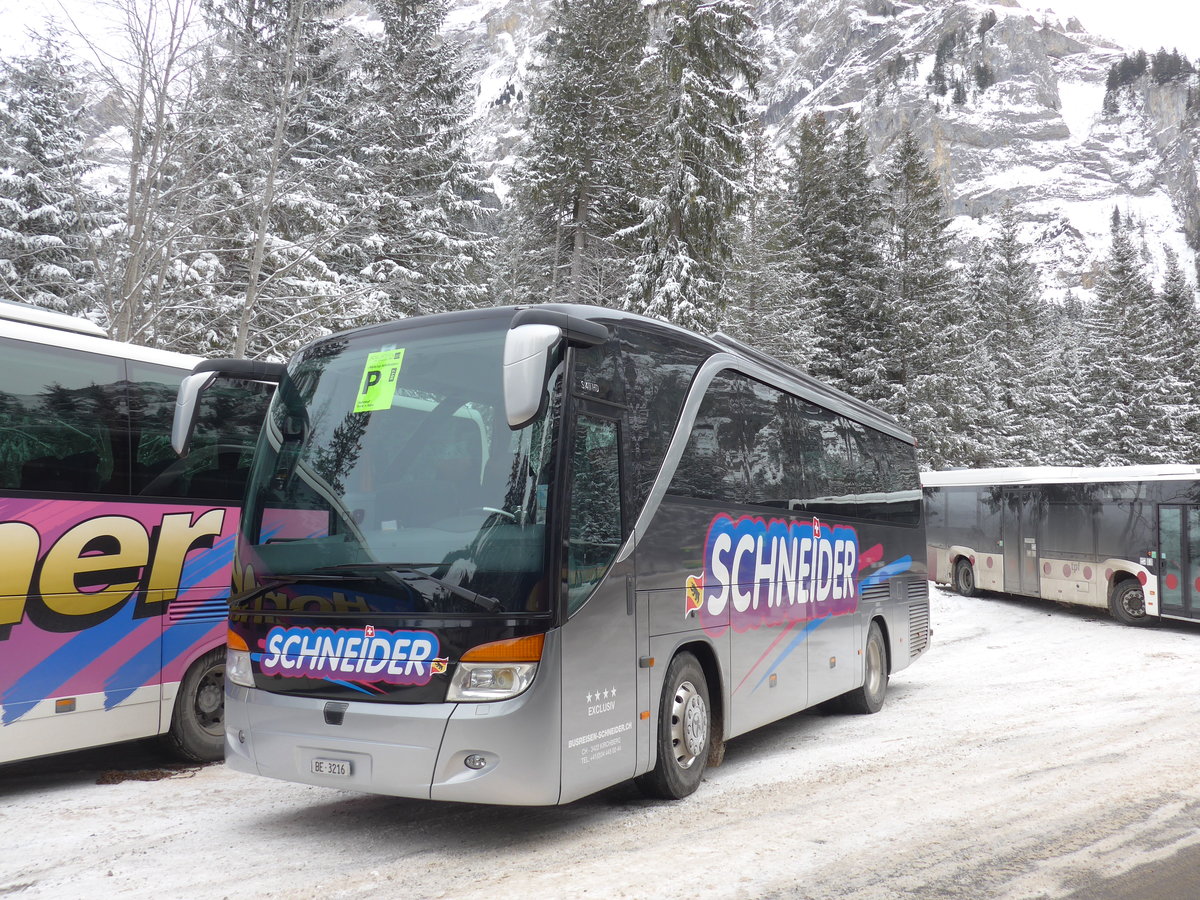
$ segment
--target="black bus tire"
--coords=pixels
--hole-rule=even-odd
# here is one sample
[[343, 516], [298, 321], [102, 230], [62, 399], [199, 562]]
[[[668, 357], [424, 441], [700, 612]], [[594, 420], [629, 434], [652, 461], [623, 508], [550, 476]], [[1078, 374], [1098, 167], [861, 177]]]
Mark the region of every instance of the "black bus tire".
[[636, 779], [637, 786], [645, 795], [665, 799], [680, 799], [693, 793], [699, 785], [705, 770], [711, 738], [711, 719], [709, 693], [704, 673], [696, 657], [688, 652], [682, 652], [673, 659], [667, 670], [660, 702], [657, 732], [657, 761], [654, 769]]
[[976, 597], [979, 592], [976, 585], [973, 568], [969, 560], [960, 557], [955, 563], [954, 572], [954, 587], [959, 594], [965, 597]]
[[843, 711], [858, 714], [873, 714], [879, 712], [885, 701], [889, 678], [887, 649], [878, 622], [872, 620], [864, 650], [864, 685], [839, 697], [840, 707]]
[[1141, 584], [1135, 579], [1125, 578], [1115, 584], [1110, 594], [1109, 609], [1113, 618], [1123, 624], [1133, 626], [1148, 626], [1154, 624], [1154, 619], [1146, 613], [1144, 592]]
[[188, 761], [201, 762], [219, 761], [224, 758], [224, 720], [223, 713], [225, 658], [225, 647], [208, 652], [190, 667], [181, 682], [173, 712], [170, 731], [163, 737], [168, 749], [174, 754]]

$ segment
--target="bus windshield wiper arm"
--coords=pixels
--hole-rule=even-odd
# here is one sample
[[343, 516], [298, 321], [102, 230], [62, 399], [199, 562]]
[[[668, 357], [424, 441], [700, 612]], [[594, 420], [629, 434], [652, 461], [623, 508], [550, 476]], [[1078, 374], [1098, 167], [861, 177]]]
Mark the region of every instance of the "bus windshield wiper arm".
[[317, 582], [347, 581], [347, 576], [342, 576], [331, 574], [305, 573], [290, 574], [270, 575], [257, 582], [250, 588], [230, 598], [230, 602], [240, 602], [245, 601], [280, 587], [306, 581]]
[[480, 594], [423, 571], [419, 566], [436, 566], [442, 563], [396, 563], [371, 562], [367, 563], [351, 563], [319, 567], [318, 572], [334, 572], [364, 570], [382, 570], [401, 575], [417, 576], [438, 585], [453, 595], [475, 605], [488, 612], [498, 612], [503, 610], [503, 604], [498, 599]]

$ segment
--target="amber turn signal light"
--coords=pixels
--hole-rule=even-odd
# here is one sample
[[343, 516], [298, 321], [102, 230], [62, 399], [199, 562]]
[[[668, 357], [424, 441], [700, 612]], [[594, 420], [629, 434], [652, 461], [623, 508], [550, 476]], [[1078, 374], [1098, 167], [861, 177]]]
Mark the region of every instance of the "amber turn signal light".
[[227, 647], [234, 650], [239, 650], [249, 652], [249, 648], [244, 638], [231, 630], [227, 630]]
[[478, 645], [464, 653], [461, 658], [461, 662], [535, 662], [540, 661], [544, 645], [545, 634], [528, 636]]

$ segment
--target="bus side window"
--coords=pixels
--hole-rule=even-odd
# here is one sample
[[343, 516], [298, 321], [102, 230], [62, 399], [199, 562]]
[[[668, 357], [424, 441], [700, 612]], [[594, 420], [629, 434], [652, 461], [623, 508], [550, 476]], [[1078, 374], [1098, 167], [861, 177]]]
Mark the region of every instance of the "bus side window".
[[616, 329], [620, 345], [619, 366], [624, 388], [627, 427], [622, 432], [626, 447], [627, 483], [631, 517], [637, 516], [659, 472], [695, 372], [711, 351], [658, 332], [653, 324], [639, 324], [637, 328], [620, 327]]
[[822, 515], [854, 515], [856, 508], [856, 496], [849, 484], [849, 474], [852, 468], [849, 459], [849, 448], [840, 418], [828, 410], [798, 396], [790, 406], [790, 413], [787, 424], [787, 460], [792, 479], [790, 483], [793, 511]]
[[892, 524], [916, 524], [920, 520], [921, 498], [918, 472], [912, 447], [901, 440], [854, 422], [846, 422], [854, 457], [860, 517]]
[[786, 463], [787, 413], [790, 402], [789, 396], [774, 388], [748, 378], [748, 388], [742, 404], [747, 436], [747, 501], [754, 504], [787, 509], [792, 497]]
[[127, 434], [124, 407], [124, 372], [122, 360], [80, 351], [0, 339], [3, 363], [0, 375], [0, 487], [7, 490], [83, 494], [124, 493], [127, 485], [126, 448]]
[[608, 568], [621, 544], [621, 498], [617, 430], [615, 422], [581, 416], [576, 421], [572, 458], [567, 572], [568, 594], [568, 616], [580, 608]]
[[713, 378], [699, 407], [687, 445], [681, 457], [669, 489], [676, 496], [738, 504], [746, 502], [747, 484], [746, 474], [750, 450], [745, 418], [742, 412], [742, 399], [748, 390], [746, 379], [732, 372], [721, 372]]

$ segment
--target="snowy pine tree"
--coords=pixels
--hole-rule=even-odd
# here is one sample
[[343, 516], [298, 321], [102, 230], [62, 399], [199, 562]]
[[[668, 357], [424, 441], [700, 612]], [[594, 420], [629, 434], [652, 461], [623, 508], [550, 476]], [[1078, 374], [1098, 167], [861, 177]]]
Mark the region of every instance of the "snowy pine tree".
[[799, 149], [792, 148], [792, 165], [783, 174], [777, 172], [771, 143], [760, 118], [751, 124], [744, 224], [735, 256], [740, 263], [731, 270], [728, 282], [728, 301], [721, 329], [804, 371], [810, 369], [817, 354], [822, 315], [813, 293], [813, 266], [807, 248], [826, 210], [815, 210], [815, 195], [804, 175], [799, 173], [810, 142], [802, 135], [812, 130], [803, 122]]
[[28, 303], [76, 315], [90, 308], [94, 289], [90, 281], [94, 271], [89, 233], [93, 225], [98, 201], [82, 182], [88, 166], [82, 122], [84, 115], [84, 91], [73, 64], [54, 37], [44, 37], [36, 54], [0, 63], [0, 298]]
[[892, 393], [883, 362], [893, 337], [890, 314], [885, 298], [884, 222], [881, 190], [876, 186], [865, 132], [857, 116], [848, 117], [833, 148], [830, 198], [831, 204], [827, 223], [821, 227], [819, 248], [813, 260], [817, 284], [814, 290], [821, 313], [821, 346], [814, 364], [814, 374], [869, 402], [884, 402]]
[[354, 319], [348, 307], [356, 285], [346, 283], [332, 251], [349, 229], [349, 199], [337, 187], [345, 165], [343, 148], [352, 140], [351, 100], [365, 39], [333, 18], [333, 3], [323, 0], [211, 0], [206, 4], [209, 25], [218, 37], [210, 50], [200, 96], [186, 123], [201, 136], [201, 145], [193, 156], [199, 240], [185, 260], [200, 280], [196, 291], [208, 299], [194, 320], [198, 329], [207, 327], [213, 341], [235, 355], [282, 355], [304, 342]]
[[1184, 463], [1200, 462], [1200, 452], [1196, 447], [1196, 435], [1200, 433], [1200, 358], [1196, 357], [1200, 344], [1200, 314], [1197, 310], [1195, 290], [1187, 278], [1173, 249], [1166, 246], [1164, 280], [1158, 306], [1163, 319], [1161, 331], [1171, 374], [1178, 386], [1179, 394], [1172, 405], [1172, 440], [1170, 448], [1173, 461]]
[[992, 393], [1002, 408], [1010, 428], [1002, 443], [995, 447], [996, 456], [1008, 465], [1033, 465], [1044, 459], [1048, 448], [1044, 442], [1049, 417], [1055, 415], [1045, 405], [1048, 359], [1054, 352], [1048, 347], [1044, 308], [1039, 294], [1037, 270], [1029, 260], [1029, 249], [1019, 238], [1019, 221], [1012, 205], [1006, 205], [1000, 213], [990, 250], [989, 269], [979, 311], [982, 325], [981, 338], [992, 359], [995, 381]]
[[470, 308], [483, 303], [493, 247], [482, 225], [496, 202], [467, 149], [465, 78], [458, 48], [444, 42], [439, 33], [446, 14], [445, 0], [373, 0], [384, 25], [384, 35], [367, 49], [365, 63], [366, 82], [354, 105], [354, 117], [342, 150], [348, 162], [334, 183], [343, 191], [349, 183], [356, 206], [348, 232], [340, 241], [353, 265], [383, 303], [381, 313], [390, 318]]
[[656, 163], [653, 144], [653, 102], [642, 62], [650, 25], [646, 12], [638, 0], [576, 0], [555, 3], [550, 31], [543, 45], [544, 58], [531, 87], [527, 145], [523, 161], [514, 173], [516, 210], [527, 248], [540, 262], [541, 276], [529, 286], [540, 299], [617, 305], [632, 263], [629, 242], [616, 239], [616, 234], [637, 222], [636, 197], [640, 196]]
[[644, 202], [641, 222], [627, 231], [641, 246], [624, 304], [625, 308], [706, 332], [720, 322], [723, 300], [722, 287], [732, 244], [733, 217], [744, 194], [745, 134], [751, 92], [758, 75], [753, 23], [745, 0], [658, 0], [651, 9], [655, 22], [652, 49], [662, 106], [662, 122], [657, 137], [662, 164], [657, 195]]
[[1081, 453], [1076, 437], [1079, 423], [1090, 417], [1083, 391], [1085, 376], [1084, 361], [1090, 351], [1086, 337], [1088, 333], [1088, 308], [1070, 291], [1060, 306], [1047, 306], [1043, 312], [1046, 342], [1053, 342], [1053, 350], [1046, 354], [1046, 371], [1043, 404], [1045, 415], [1041, 440], [1046, 452], [1039, 462], [1051, 465], [1084, 465], [1087, 461]]
[[903, 418], [916, 435], [925, 465], [941, 467], [977, 453], [973, 437], [963, 434], [960, 422], [961, 408], [979, 387], [964, 362], [971, 347], [971, 325], [962, 311], [953, 272], [950, 268], [951, 251], [941, 187], [914, 135], [906, 129], [893, 147], [883, 175], [886, 187], [885, 218], [888, 226], [886, 304], [890, 329], [883, 364], [893, 394], [876, 401]]
[[1080, 390], [1084, 413], [1070, 447], [1070, 453], [1086, 465], [1150, 464], [1171, 461], [1170, 446], [1174, 443], [1170, 403], [1181, 391], [1171, 374], [1159, 332], [1162, 325], [1160, 310], [1129, 221], [1120, 221], [1113, 229], [1109, 254], [1095, 286], [1096, 300], [1088, 312]]

